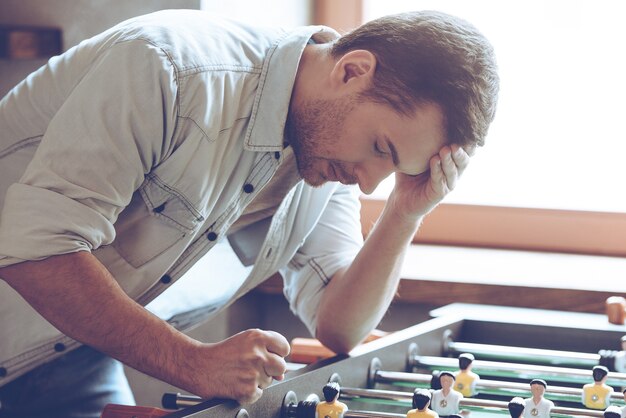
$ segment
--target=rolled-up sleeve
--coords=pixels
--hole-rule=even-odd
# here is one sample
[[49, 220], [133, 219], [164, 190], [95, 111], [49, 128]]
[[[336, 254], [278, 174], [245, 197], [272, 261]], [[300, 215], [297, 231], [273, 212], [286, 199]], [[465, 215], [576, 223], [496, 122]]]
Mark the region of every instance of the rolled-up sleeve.
[[27, 260], [39, 260], [50, 256], [80, 251], [89, 251], [112, 242], [115, 237], [114, 221], [144, 180], [144, 176], [169, 153], [176, 119], [176, 75], [164, 52], [143, 40], [131, 40], [110, 46], [95, 57], [52, 118], [33, 157], [20, 181], [8, 187], [0, 217], [0, 267]]
[[311, 233], [292, 259], [288, 266], [280, 271], [284, 279], [284, 293], [290, 304], [291, 310], [305, 323], [311, 334], [315, 335], [318, 309], [325, 288], [335, 273], [340, 269], [350, 265], [361, 248], [363, 243], [360, 220], [360, 212], [359, 191], [355, 186], [346, 186], [340, 185], [332, 195], [318, 222]]

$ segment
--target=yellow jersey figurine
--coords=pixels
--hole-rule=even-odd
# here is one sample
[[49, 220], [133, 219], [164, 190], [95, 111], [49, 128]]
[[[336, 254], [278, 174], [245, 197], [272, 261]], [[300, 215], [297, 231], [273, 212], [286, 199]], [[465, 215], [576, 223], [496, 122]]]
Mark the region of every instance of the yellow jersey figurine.
[[608, 376], [608, 369], [604, 366], [593, 366], [592, 373], [594, 383], [583, 385], [582, 402], [587, 408], [603, 410], [610, 405], [610, 396], [613, 391], [612, 387], [605, 384]]
[[423, 389], [417, 389], [414, 391], [412, 403], [413, 409], [407, 412], [406, 418], [439, 418], [438, 414], [428, 408], [430, 404], [431, 398], [431, 394], [429, 390]]
[[459, 356], [459, 365], [460, 371], [456, 373], [455, 380], [454, 389], [463, 394], [464, 397], [470, 397], [476, 394], [475, 388], [476, 382], [480, 379], [479, 375], [471, 371], [472, 363], [474, 360], [474, 356], [469, 353], [464, 353]]
[[342, 418], [348, 409], [347, 405], [337, 400], [340, 393], [340, 387], [338, 383], [334, 382], [330, 382], [323, 387], [323, 394], [326, 401], [318, 403], [316, 410], [316, 418]]

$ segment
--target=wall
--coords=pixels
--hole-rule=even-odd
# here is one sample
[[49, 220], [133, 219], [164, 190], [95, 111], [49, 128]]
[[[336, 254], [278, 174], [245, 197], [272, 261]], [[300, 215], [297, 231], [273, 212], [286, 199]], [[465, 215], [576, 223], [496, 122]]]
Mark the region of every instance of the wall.
[[239, 20], [244, 22], [266, 26], [279, 26], [290, 27], [310, 24], [312, 17], [312, 0], [268, 0], [264, 1], [244, 0], [233, 0], [229, 1], [217, 0], [201, 0], [201, 8], [210, 12]]
[[[200, 0], [110, 0], [106, 1], [98, 0], [1, 0], [0, 5], [0, 25], [26, 25], [56, 27], [62, 29], [63, 45], [64, 50], [68, 49], [82, 41], [128, 18], [167, 8], [189, 8], [196, 9], [200, 7]], [[32, 60], [0, 60], [0, 98], [30, 73], [46, 63], [47, 59], [34, 59]]]

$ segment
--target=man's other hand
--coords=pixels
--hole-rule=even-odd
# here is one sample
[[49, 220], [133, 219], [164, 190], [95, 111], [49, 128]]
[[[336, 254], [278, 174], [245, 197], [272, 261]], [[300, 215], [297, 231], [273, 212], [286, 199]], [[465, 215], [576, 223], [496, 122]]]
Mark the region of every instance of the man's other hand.
[[223, 341], [213, 344], [202, 344], [198, 353], [201, 357], [195, 359], [195, 370], [184, 371], [190, 373], [196, 373], [191, 391], [204, 398], [223, 398], [234, 399], [241, 403], [254, 403], [261, 397], [263, 390], [269, 386], [273, 380], [282, 380], [286, 371], [286, 363], [284, 359], [290, 352], [289, 342], [281, 335], [275, 332], [256, 329], [251, 329], [239, 333]]

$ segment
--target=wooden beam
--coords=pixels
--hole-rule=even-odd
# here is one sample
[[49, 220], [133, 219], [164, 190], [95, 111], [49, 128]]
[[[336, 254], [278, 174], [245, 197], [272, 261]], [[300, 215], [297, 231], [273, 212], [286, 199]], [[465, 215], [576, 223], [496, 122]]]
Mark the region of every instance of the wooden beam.
[[[442, 204], [427, 216], [422, 226], [414, 238], [414, 242], [433, 244], [555, 252], [626, 257], [626, 213], [613, 213], [503, 207], [453, 204]], [[376, 199], [362, 198], [362, 208], [361, 212], [363, 233], [367, 235], [382, 211], [385, 201]]]

